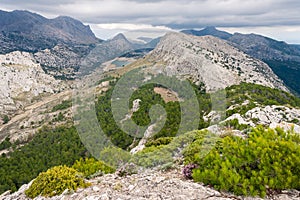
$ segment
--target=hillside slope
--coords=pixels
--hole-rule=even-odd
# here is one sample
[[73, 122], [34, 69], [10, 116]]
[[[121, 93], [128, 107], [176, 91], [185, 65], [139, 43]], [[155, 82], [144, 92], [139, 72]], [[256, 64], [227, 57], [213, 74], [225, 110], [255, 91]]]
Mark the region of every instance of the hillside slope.
[[253, 58], [235, 48], [224, 41], [214, 37], [210, 36], [197, 37], [180, 33], [170, 33], [163, 37], [155, 49], [150, 54], [148, 59], [157, 62], [161, 61], [164, 66], [158, 66], [165, 74], [172, 75], [178, 75], [190, 78], [196, 83], [203, 82], [205, 85], [207, 90], [211, 91], [222, 88], [242, 82], [254, 83], [263, 85], [274, 88], [278, 88], [282, 90], [287, 90], [283, 83], [272, 71], [269, 66], [259, 60]]
[[181, 32], [188, 34], [199, 36], [210, 35], [224, 39], [228, 41], [232, 45], [253, 57], [261, 60], [268, 64], [279, 78], [282, 79], [289, 89], [296, 94], [300, 94], [299, 84], [300, 68], [300, 52], [299, 45], [292, 45], [282, 41], [278, 41], [261, 35], [255, 34], [247, 34], [235, 33], [232, 35], [223, 31], [210, 27], [204, 29], [199, 31], [191, 30], [184, 30]]

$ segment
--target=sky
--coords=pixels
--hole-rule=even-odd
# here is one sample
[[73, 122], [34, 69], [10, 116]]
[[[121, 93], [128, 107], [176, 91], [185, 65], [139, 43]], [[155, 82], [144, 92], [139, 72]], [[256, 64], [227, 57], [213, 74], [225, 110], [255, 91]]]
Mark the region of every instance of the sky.
[[185, 29], [200, 29], [209, 26], [214, 26], [232, 33], [236, 32], [245, 33], [257, 33], [290, 43], [295, 43], [300, 44], [300, 0], [196, 0], [102, 0], [62, 0], [58, 1], [54, 0], [0, 0], [0, 9], [8, 11], [15, 10], [27, 10], [41, 14], [49, 18], [53, 18], [61, 15], [70, 16], [79, 20], [86, 24], [90, 25], [96, 36], [103, 39], [107, 39], [120, 32], [126, 33], [126, 36], [134, 38], [141, 36], [154, 37], [159, 36], [169, 31]]

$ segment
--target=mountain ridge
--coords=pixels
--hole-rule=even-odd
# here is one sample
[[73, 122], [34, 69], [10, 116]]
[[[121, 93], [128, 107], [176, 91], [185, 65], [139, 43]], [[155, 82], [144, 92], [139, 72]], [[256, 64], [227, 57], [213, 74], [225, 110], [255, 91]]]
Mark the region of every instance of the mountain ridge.
[[158, 45], [149, 55], [150, 59], [157, 62], [160, 60], [168, 66], [163, 71], [167, 74], [171, 74], [177, 72], [182, 75], [186, 74], [190, 74], [195, 82], [204, 82], [209, 90], [221, 89], [228, 86], [242, 82], [254, 82], [271, 87], [277, 87], [283, 90], [287, 90], [281, 81], [266, 64], [245, 54], [229, 44], [225, 41], [213, 36], [205, 36], [201, 37], [195, 36], [189, 36], [183, 33], [169, 33], [163, 37]]
[[62, 16], [52, 19], [46, 18], [38, 14], [27, 11], [22, 11], [16, 10], [11, 12], [1, 11], [0, 16], [0, 43], [2, 47], [0, 53], [7, 53], [18, 50], [33, 52], [47, 48], [51, 48], [60, 43], [69, 44], [92, 44], [100, 41], [91, 30], [89, 26], [86, 26], [79, 21], [69, 17]]
[[224, 31], [217, 30], [216, 27], [210, 26], [207, 27], [201, 30], [192, 30], [194, 29], [188, 30], [183, 30], [180, 32], [187, 34], [189, 34], [197, 36], [202, 36], [211, 35], [222, 39], [226, 39], [225, 40], [231, 37], [233, 35]]
[[[300, 82], [298, 77], [300, 76], [300, 50], [299, 45], [295, 45], [289, 44], [283, 41], [278, 41], [274, 39], [264, 36], [252, 33], [248, 34], [235, 33], [230, 37], [225, 39], [228, 43], [234, 46], [240, 50], [248, 54], [253, 57], [261, 60], [269, 65], [277, 76], [283, 80], [288, 87], [294, 94], [299, 95], [300, 91], [299, 86]], [[213, 35], [218, 37], [219, 30], [215, 29], [215, 32], [205, 33], [207, 35]], [[186, 30], [189, 34], [193, 34], [193, 31]]]

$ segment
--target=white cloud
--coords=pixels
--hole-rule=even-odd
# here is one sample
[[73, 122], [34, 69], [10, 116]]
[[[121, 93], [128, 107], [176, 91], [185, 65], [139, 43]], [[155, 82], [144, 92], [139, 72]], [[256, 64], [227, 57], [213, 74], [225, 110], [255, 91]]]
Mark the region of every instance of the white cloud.
[[130, 31], [137, 30], [158, 30], [171, 31], [171, 28], [169, 28], [165, 26], [155, 26], [148, 24], [139, 24], [121, 23], [111, 23], [107, 24], [96, 24], [97, 27], [104, 29], [115, 30], [115, 29], [122, 30]]
[[103, 39], [107, 39], [112, 37], [118, 33], [122, 32], [123, 33], [129, 38], [131, 39], [135, 39], [141, 36], [150, 37], [155, 38], [163, 35], [167, 32], [173, 31], [174, 30], [170, 28], [165, 26], [156, 26], [148, 24], [140, 24], [120, 23], [110, 23], [106, 24], [90, 24], [91, 29], [95, 32], [96, 36], [97, 36]]

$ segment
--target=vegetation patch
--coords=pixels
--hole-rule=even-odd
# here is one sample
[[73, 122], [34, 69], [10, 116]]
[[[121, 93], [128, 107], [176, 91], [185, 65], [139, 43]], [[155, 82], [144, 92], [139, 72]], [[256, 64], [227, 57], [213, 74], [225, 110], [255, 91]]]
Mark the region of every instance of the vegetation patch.
[[72, 167], [73, 168], [80, 172], [85, 176], [83, 177], [89, 178], [96, 173], [100, 175], [112, 173], [116, 172], [114, 171], [116, 170], [112, 167], [111, 167], [102, 161], [96, 160], [93, 158], [81, 158], [75, 162]]
[[18, 148], [15, 147], [15, 150], [7, 155], [3, 154], [0, 158], [0, 193], [10, 190], [14, 192], [24, 184], [26, 184], [33, 179], [36, 178], [39, 173], [45, 171], [50, 168], [55, 166], [62, 165], [72, 166], [76, 160], [78, 160], [82, 157], [88, 156], [87, 151], [81, 142], [77, 133], [75, 127], [70, 127], [62, 126], [54, 129], [45, 127], [36, 134], [30, 142]]
[[10, 143], [10, 139], [11, 138], [7, 137], [0, 143], [0, 150], [2, 150], [10, 148], [12, 145], [11, 141]]
[[3, 124], [5, 124], [9, 122], [10, 118], [9, 119], [8, 115], [4, 115], [2, 118]]
[[52, 112], [55, 112], [59, 110], [63, 110], [68, 108], [72, 106], [72, 101], [70, 100], [65, 100], [63, 101], [62, 102], [62, 103], [57, 105], [52, 108]]
[[281, 129], [265, 129], [260, 126], [251, 131], [247, 139], [234, 136], [228, 136], [219, 141], [215, 147], [204, 157], [199, 156], [199, 152], [198, 145], [202, 143], [203, 138], [199, 138], [189, 145], [185, 151], [190, 153], [185, 154], [186, 164], [197, 164], [197, 168], [193, 170], [192, 176], [195, 181], [204, 183], [222, 191], [232, 192], [237, 195], [254, 196], [258, 195], [262, 197], [266, 196], [269, 192], [287, 189], [300, 189], [300, 184], [299, 180], [300, 174], [300, 135], [289, 132], [285, 132]]
[[56, 166], [44, 172], [40, 173], [39, 175], [33, 182], [29, 189], [25, 191], [25, 193], [28, 197], [33, 198], [34, 198], [40, 195], [42, 196], [49, 197], [62, 194], [66, 189], [73, 191], [75, 191], [80, 187], [87, 187], [91, 184], [85, 182], [83, 178], [83, 175], [74, 169], [66, 166]]

